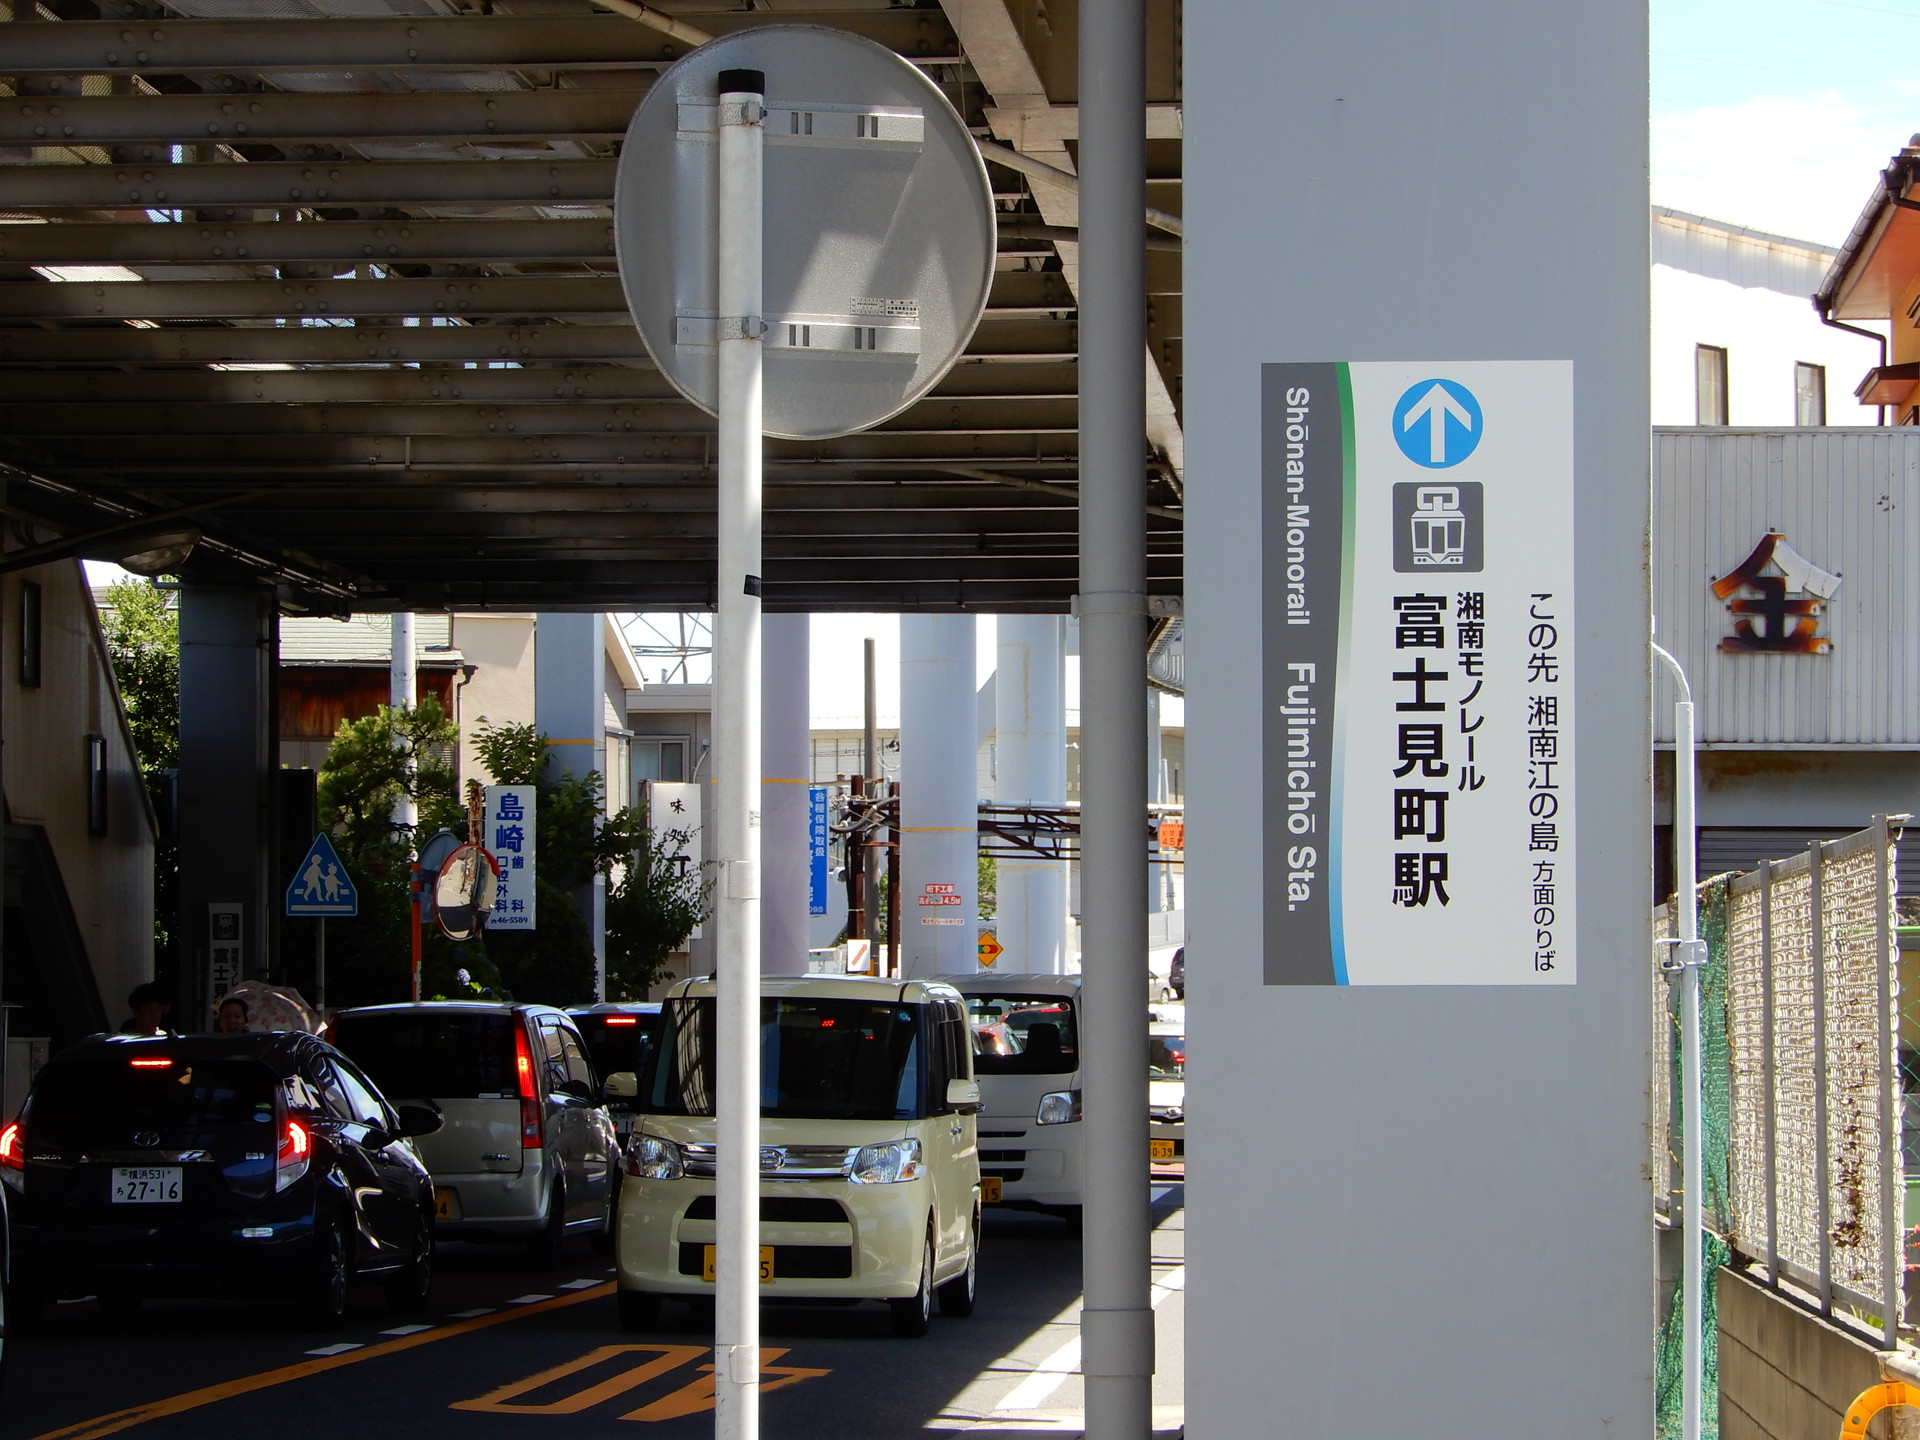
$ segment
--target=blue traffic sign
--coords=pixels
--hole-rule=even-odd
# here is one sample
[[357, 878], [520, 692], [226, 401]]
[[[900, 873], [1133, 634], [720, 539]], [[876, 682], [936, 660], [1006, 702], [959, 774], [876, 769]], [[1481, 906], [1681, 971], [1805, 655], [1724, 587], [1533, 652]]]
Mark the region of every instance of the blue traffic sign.
[[1425, 468], [1439, 469], [1458, 465], [1474, 452], [1481, 440], [1484, 426], [1481, 408], [1474, 394], [1458, 382], [1429, 378], [1409, 387], [1400, 398], [1393, 413], [1392, 424], [1395, 441], [1408, 459]]
[[358, 893], [325, 832], [316, 836], [286, 890], [284, 914], [289, 917], [344, 918], [356, 916], [358, 912]]

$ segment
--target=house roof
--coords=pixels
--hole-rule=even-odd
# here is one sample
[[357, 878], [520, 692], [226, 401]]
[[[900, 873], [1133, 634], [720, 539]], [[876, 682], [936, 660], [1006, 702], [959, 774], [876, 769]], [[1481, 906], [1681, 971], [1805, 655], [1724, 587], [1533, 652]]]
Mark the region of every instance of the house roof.
[[[280, 623], [280, 663], [302, 665], [362, 665], [386, 667], [391, 651], [390, 616], [358, 613], [343, 620], [315, 616], [283, 617]], [[414, 621], [416, 664], [459, 664], [464, 658], [451, 644], [452, 618], [444, 614], [416, 614]]]
[[1813, 299], [1818, 310], [1832, 319], [1853, 321], [1889, 319], [1898, 296], [1920, 269], [1920, 210], [1909, 210], [1895, 201], [1911, 199], [1916, 186], [1916, 171], [1920, 169], [1920, 135], [1895, 155], [1880, 177], [1879, 186], [1837, 254]]

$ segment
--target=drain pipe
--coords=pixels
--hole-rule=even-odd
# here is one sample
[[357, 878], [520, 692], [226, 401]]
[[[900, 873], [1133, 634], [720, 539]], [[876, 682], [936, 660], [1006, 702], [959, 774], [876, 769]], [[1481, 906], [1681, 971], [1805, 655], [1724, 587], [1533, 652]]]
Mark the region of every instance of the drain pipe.
[[1683, 1359], [1682, 1440], [1700, 1440], [1703, 1410], [1703, 1199], [1701, 1031], [1701, 971], [1707, 959], [1707, 948], [1698, 933], [1695, 724], [1693, 699], [1685, 671], [1671, 654], [1654, 642], [1651, 652], [1668, 668], [1678, 693], [1675, 708], [1675, 771], [1673, 793], [1674, 901], [1677, 937], [1663, 969], [1678, 980], [1681, 1038], [1681, 1101], [1683, 1112], [1682, 1232], [1683, 1236]]
[[[1878, 344], [1880, 355], [1878, 369], [1884, 369], [1888, 359], [1888, 342], [1886, 337], [1870, 330], [1835, 320], [1831, 315], [1832, 299], [1818, 294], [1811, 298], [1817, 314], [1823, 325], [1873, 340]], [[1885, 405], [1876, 405], [1877, 424], [1884, 427], [1887, 422]], [[1910, 208], [1920, 209], [1920, 204], [1899, 199], [1899, 205]]]

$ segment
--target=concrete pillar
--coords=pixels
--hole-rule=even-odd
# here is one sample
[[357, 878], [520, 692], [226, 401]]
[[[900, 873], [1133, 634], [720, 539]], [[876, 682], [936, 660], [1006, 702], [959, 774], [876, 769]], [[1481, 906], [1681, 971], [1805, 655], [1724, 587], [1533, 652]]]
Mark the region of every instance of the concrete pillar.
[[179, 772], [176, 797], [180, 858], [182, 993], [176, 997], [174, 1021], [181, 1029], [206, 1030], [216, 950], [224, 981], [268, 976], [271, 966], [272, 916], [286, 878], [272, 874], [276, 824], [278, 615], [272, 591], [264, 587], [186, 585], [180, 595]]
[[901, 618], [901, 789], [902, 817], [901, 892], [898, 909], [904, 975], [911, 977], [974, 972], [977, 968], [977, 781], [976, 777], [975, 626], [972, 615], [908, 615]]
[[767, 974], [803, 974], [807, 971], [809, 896], [808, 829], [808, 790], [811, 774], [810, 725], [810, 616], [805, 614], [764, 615], [762, 637], [762, 703], [761, 970]]
[[[414, 635], [414, 615], [410, 612], [395, 612], [390, 618], [389, 704], [393, 710], [410, 709], [416, 704], [416, 659]], [[416, 807], [411, 798], [403, 796], [396, 802], [393, 814], [395, 823], [411, 827], [417, 822]]]
[[[1000, 804], [1062, 805], [1066, 794], [1063, 621], [1055, 616], [1006, 615], [999, 617], [995, 690], [996, 798]], [[1004, 854], [997, 862], [995, 935], [1004, 952], [993, 968], [1010, 973], [1063, 973], [1066, 960], [1067, 862]]]
[[[605, 777], [604, 616], [598, 613], [542, 613], [537, 616], [535, 646], [535, 724], [549, 738], [548, 769], [552, 776], [581, 776], [593, 770]], [[605, 997], [604, 879], [597, 876], [571, 895], [587, 925], [595, 958], [595, 996]]]

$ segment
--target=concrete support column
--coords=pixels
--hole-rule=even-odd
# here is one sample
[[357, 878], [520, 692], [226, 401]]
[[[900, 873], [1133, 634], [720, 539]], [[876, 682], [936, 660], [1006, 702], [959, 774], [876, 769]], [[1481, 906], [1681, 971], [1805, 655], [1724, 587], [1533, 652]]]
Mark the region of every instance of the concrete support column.
[[[995, 690], [996, 798], [1000, 804], [1063, 805], [1066, 795], [1063, 621], [1057, 616], [1007, 615], [999, 617]], [[1067, 862], [1030, 856], [1001, 856], [997, 865], [995, 936], [1005, 951], [994, 968], [1011, 973], [1063, 973], [1066, 960]]]
[[894, 942], [903, 954], [902, 974], [911, 978], [977, 970], [977, 827], [975, 625], [972, 615], [908, 615], [901, 618], [901, 890], [897, 911], [901, 933]]
[[214, 950], [219, 950], [224, 979], [266, 978], [273, 963], [271, 914], [285, 878], [272, 875], [276, 836], [278, 614], [272, 591], [262, 586], [186, 586], [180, 593], [179, 773], [176, 796], [180, 859], [182, 993], [177, 996], [173, 1022], [184, 1029], [207, 1029]]
[[762, 617], [762, 694], [761, 971], [767, 974], [803, 974], [807, 971], [809, 895], [808, 828], [808, 790], [811, 774], [810, 719], [810, 615], [775, 614]]
[[[414, 634], [414, 615], [410, 612], [397, 612], [390, 616], [389, 705], [393, 710], [410, 709], [416, 704], [416, 656]], [[417, 822], [416, 807], [412, 799], [404, 796], [396, 802], [393, 814], [394, 823], [411, 827]]]
[[[604, 616], [598, 613], [542, 613], [537, 616], [535, 646], [535, 723], [548, 740], [547, 770], [554, 778], [596, 771], [605, 777]], [[605, 997], [604, 880], [598, 875], [571, 895], [587, 925], [595, 958], [595, 996]]]

